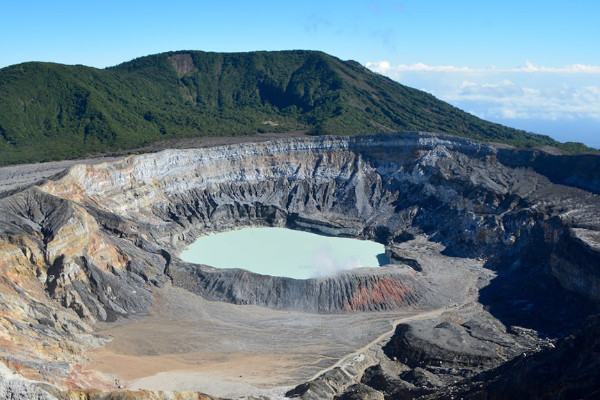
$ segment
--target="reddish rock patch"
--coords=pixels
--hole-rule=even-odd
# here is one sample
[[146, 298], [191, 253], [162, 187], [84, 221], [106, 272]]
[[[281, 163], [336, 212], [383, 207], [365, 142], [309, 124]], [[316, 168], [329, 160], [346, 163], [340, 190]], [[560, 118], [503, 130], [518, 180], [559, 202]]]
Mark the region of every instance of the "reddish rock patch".
[[380, 309], [382, 310], [394, 308], [410, 305], [414, 292], [411, 288], [399, 281], [391, 278], [383, 278], [371, 285], [359, 284], [354, 294], [347, 304], [344, 305], [344, 310]]

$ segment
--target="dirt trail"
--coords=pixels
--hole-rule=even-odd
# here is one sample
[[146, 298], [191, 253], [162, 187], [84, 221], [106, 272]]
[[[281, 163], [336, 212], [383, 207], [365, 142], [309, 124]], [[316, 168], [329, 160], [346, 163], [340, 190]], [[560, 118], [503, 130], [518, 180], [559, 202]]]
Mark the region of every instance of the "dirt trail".
[[310, 380], [314, 380], [325, 373], [349, 363], [349, 360], [369, 351], [369, 349], [376, 345], [380, 342], [391, 337], [395, 331], [398, 324], [414, 321], [438, 317], [452, 309], [451, 307], [444, 307], [398, 319], [396, 319], [392, 322], [392, 328], [388, 331], [385, 332], [369, 343], [355, 351], [347, 355], [331, 366], [320, 371], [313, 376]]

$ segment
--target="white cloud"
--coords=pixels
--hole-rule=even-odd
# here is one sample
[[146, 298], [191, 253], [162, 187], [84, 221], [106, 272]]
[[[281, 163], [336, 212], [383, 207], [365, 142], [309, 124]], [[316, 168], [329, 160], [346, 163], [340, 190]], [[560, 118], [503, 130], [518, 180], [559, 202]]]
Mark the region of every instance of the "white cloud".
[[468, 96], [473, 96], [494, 97], [498, 98], [519, 96], [524, 94], [524, 90], [520, 87], [508, 79], [504, 79], [503, 81], [496, 83], [482, 83], [484, 84], [468, 81], [463, 81], [459, 95], [463, 97]]
[[537, 72], [556, 73], [560, 74], [569, 73], [579, 74], [583, 73], [596, 74], [600, 74], [600, 66], [596, 66], [579, 64], [574, 64], [559, 68], [546, 67], [542, 66], [537, 66], [532, 63], [527, 61], [523, 67], [505, 70], [508, 72]]
[[311, 255], [311, 261], [309, 265], [302, 266], [302, 268], [310, 272], [310, 276], [314, 278], [319, 277], [333, 275], [340, 271], [353, 269], [362, 267], [360, 258], [352, 256], [342, 256], [334, 252], [333, 248], [323, 247], [318, 250]]
[[559, 68], [553, 67], [538, 66], [527, 60], [523, 66], [512, 68], [497, 68], [493, 66], [486, 68], [472, 68], [464, 66], [462, 67], [447, 65], [429, 65], [422, 63], [416, 63], [409, 65], [400, 64], [393, 67], [389, 61], [378, 61], [374, 62], [367, 62], [364, 66], [376, 72], [387, 75], [396, 72], [449, 72], [472, 73], [501, 73], [524, 72], [536, 72], [557, 73], [562, 74], [566, 73], [585, 74], [600, 74], [600, 66], [578, 64], [574, 64]]
[[376, 72], [387, 75], [394, 72], [420, 72], [424, 71], [431, 72], [447, 72], [454, 71], [465, 72], [471, 70], [466, 67], [444, 66], [432, 66], [421, 63], [417, 63], [410, 65], [403, 65], [403, 64], [392, 66], [389, 61], [378, 61], [376, 62], [367, 62], [364, 66]]
[[421, 89], [433, 94], [437, 97], [483, 118], [490, 119], [516, 120], [523, 119], [555, 120], [580, 119], [597, 119], [600, 126], [600, 66], [574, 64], [559, 68], [539, 66], [528, 61], [522, 66], [514, 68], [474, 68], [445, 65], [428, 65], [421, 63], [409, 65], [392, 65], [389, 61], [367, 62], [366, 67], [409, 86]]

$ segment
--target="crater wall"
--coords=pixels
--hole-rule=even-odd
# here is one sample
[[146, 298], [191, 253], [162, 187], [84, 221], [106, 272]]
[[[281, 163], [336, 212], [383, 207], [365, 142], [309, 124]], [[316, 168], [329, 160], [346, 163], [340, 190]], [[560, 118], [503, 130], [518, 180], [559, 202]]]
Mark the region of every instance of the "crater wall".
[[[22, 324], [35, 324], [34, 334], [9, 337], [13, 346], [18, 336], [21, 354], [40, 338], [58, 351], [65, 341], [86, 348], [97, 342], [86, 323], [113, 320], [146, 312], [152, 302], [151, 286], [160, 287], [169, 281], [208, 299], [275, 308], [322, 312], [372, 311], [402, 309], [425, 309], [444, 305], [445, 300], [429, 288], [416, 263], [397, 250], [400, 243], [422, 234], [444, 246], [446, 255], [484, 259], [488, 268], [534, 279], [537, 275], [557, 280], [564, 288], [592, 301], [599, 301], [600, 222], [600, 201], [594, 190], [598, 177], [580, 164], [586, 160], [597, 164], [597, 155], [578, 160], [574, 174], [563, 173], [560, 179], [549, 173], [553, 159], [546, 155], [533, 168], [510, 155], [526, 157], [520, 153], [464, 139], [416, 132], [354, 137], [315, 137], [187, 150], [169, 150], [96, 165], [77, 165], [52, 180], [0, 199], [0, 237], [3, 335], [17, 331]], [[176, 256], [199, 235], [253, 225], [281, 226], [339, 236], [353, 236], [383, 242], [398, 264], [368, 273], [360, 270], [331, 277], [302, 281], [262, 276], [239, 270], [221, 270], [185, 263]]]
[[[172, 150], [129, 158], [123, 161], [92, 166], [75, 166], [62, 178], [40, 187], [47, 193], [73, 201], [89, 210], [106, 229], [120, 229], [114, 225], [128, 227], [173, 256], [199, 235], [249, 225], [285, 226], [335, 235], [363, 237], [390, 244], [407, 234], [425, 233], [447, 246], [447, 254], [489, 258], [490, 264], [501, 266], [528, 264], [544, 265], [566, 287], [594, 299], [600, 299], [597, 283], [597, 234], [600, 223], [598, 195], [566, 185], [553, 184], [548, 177], [538, 172], [544, 166], [538, 162], [535, 169], [524, 167], [517, 156], [512, 158], [517, 167], [511, 167], [507, 155], [520, 153], [467, 140], [432, 134], [404, 133], [348, 138], [322, 137], [236, 145], [198, 150]], [[591, 186], [597, 178], [589, 171], [583, 177], [579, 158], [573, 173], [578, 183], [589, 181]], [[586, 248], [577, 252], [579, 260], [570, 262], [569, 248]], [[132, 235], [124, 228], [118, 235], [125, 237]], [[552, 165], [550, 156], [539, 157]], [[589, 156], [590, 162], [595, 163], [597, 156]]]

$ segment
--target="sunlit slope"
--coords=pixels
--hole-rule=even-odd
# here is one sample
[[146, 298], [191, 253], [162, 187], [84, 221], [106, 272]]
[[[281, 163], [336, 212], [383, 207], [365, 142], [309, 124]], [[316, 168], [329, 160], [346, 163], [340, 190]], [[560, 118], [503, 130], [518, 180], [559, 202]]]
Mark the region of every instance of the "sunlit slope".
[[407, 87], [372, 72], [353, 61], [343, 61], [321, 52], [297, 51], [236, 53], [210, 53], [195, 51], [180, 51], [143, 57], [107, 69], [34, 62], [10, 66], [0, 70], [0, 164], [70, 158], [93, 152], [133, 148], [166, 138], [216, 135], [220, 136], [241, 135], [270, 131], [306, 130], [313, 134], [354, 135], [386, 131], [409, 130], [440, 132], [489, 141], [503, 142], [519, 146], [554, 145], [572, 151], [585, 150], [584, 145], [560, 144], [546, 136], [536, 135], [485, 121], [462, 111], [424, 92]]

